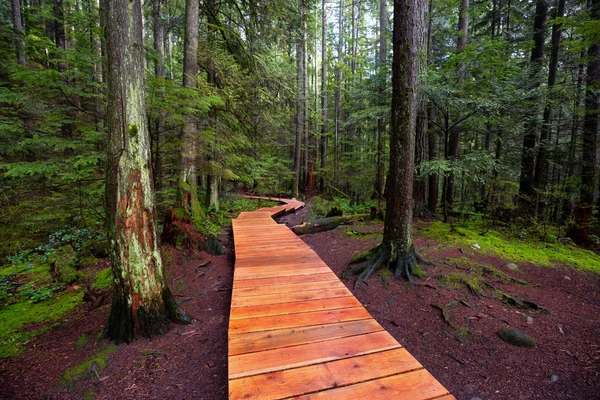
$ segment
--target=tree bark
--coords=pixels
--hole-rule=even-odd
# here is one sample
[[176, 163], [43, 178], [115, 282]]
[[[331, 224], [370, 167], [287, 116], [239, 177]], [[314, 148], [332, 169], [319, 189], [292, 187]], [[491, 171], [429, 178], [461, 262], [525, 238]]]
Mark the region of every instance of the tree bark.
[[343, 25], [344, 19], [343, 15], [344, 5], [344, 0], [339, 0], [338, 25], [337, 61], [336, 74], [335, 110], [334, 153], [334, 164], [333, 168], [334, 182], [337, 182], [339, 178], [338, 174], [339, 170], [339, 143], [341, 131], [341, 106], [342, 88], [343, 70], [342, 66], [343, 62]]
[[165, 333], [169, 328], [169, 320], [188, 323], [193, 320], [180, 310], [166, 285], [158, 240], [154, 196], [150, 166], [150, 148], [144, 93], [144, 54], [141, 0], [102, 0], [107, 41], [108, 127], [107, 177], [106, 186], [108, 233], [113, 280], [113, 298], [109, 319], [104, 331], [104, 336], [117, 342], [131, 342], [137, 335], [150, 336]]
[[[218, 31], [219, 22], [218, 15], [219, 10], [217, 5], [214, 0], [206, 0], [205, 4], [207, 11], [207, 19], [208, 23], [207, 30], [207, 42], [209, 46], [210, 55], [207, 60], [207, 83], [213, 86], [217, 87], [217, 72], [215, 63], [213, 59]], [[211, 143], [208, 150], [206, 160], [208, 164], [209, 168], [207, 180], [205, 204], [207, 208], [212, 208], [217, 212], [219, 209], [219, 176], [215, 165], [219, 158], [219, 153], [215, 150], [215, 146]], [[208, 128], [216, 131], [217, 123], [217, 110], [212, 106], [208, 115]]]
[[[456, 50], [457, 55], [461, 53], [466, 49], [468, 41], [469, 13], [469, 0], [461, 0], [459, 11], [458, 32]], [[455, 158], [459, 155], [460, 145], [461, 127], [456, 127], [449, 133], [446, 157], [451, 160]], [[454, 174], [451, 172], [445, 177], [444, 188], [444, 210], [451, 210], [453, 205], [455, 180]], [[459, 84], [463, 81], [466, 68], [465, 63], [461, 63], [457, 66], [456, 79]], [[462, 118], [460, 110], [456, 117], [455, 121], [459, 122]]]
[[[585, 98], [585, 113], [583, 125], [583, 151], [582, 158], [580, 199], [575, 211], [576, 226], [574, 240], [578, 243], [587, 243], [592, 229], [592, 222], [594, 199], [597, 188], [597, 153], [598, 111], [600, 107], [600, 97], [598, 90], [600, 83], [600, 42], [595, 42], [589, 47], [587, 55], [588, 59]], [[600, 0], [592, 0], [590, 16], [596, 21], [600, 21]]]
[[[153, 0], [152, 5], [153, 29], [153, 45], [156, 52], [157, 56], [154, 62], [155, 77], [160, 79], [164, 78], [165, 72], [165, 46], [164, 29], [162, 9], [162, 0]], [[161, 144], [164, 139], [165, 123], [166, 116], [165, 111], [161, 108], [158, 112], [153, 140], [154, 144], [152, 166], [154, 181], [154, 185], [156, 190], [160, 189], [162, 182], [162, 167]], [[163, 95], [162, 84], [160, 94]]]
[[[534, 195], [534, 180], [537, 134], [537, 125], [535, 121], [537, 114], [537, 99], [531, 99], [528, 121], [525, 126], [525, 133], [523, 141], [521, 161], [521, 171], [519, 192], [521, 204], [525, 207], [531, 206]], [[544, 46], [547, 21], [548, 5], [546, 0], [537, 0], [533, 36], [534, 46], [531, 53], [531, 62], [529, 76], [530, 88], [532, 91], [539, 87], [541, 83], [541, 78], [542, 62], [544, 55]]]
[[[387, 72], [387, 32], [388, 28], [387, 23], [388, 16], [387, 9], [387, 0], [380, 0], [379, 5], [379, 45], [378, 70], [379, 80], [377, 90], [379, 106], [383, 107], [385, 103], [384, 93], [385, 91]], [[376, 137], [376, 173], [374, 189], [374, 197], [379, 199], [383, 196], [384, 188], [384, 176], [385, 174], [383, 138], [386, 130], [386, 112], [382, 112], [377, 118]]]
[[302, 150], [302, 138], [304, 131], [304, 108], [305, 104], [304, 95], [304, 73], [303, 69], [304, 65], [305, 37], [304, 27], [305, 15], [305, 7], [304, 0], [298, 0], [299, 20], [298, 39], [296, 45], [297, 88], [296, 115], [296, 137], [294, 157], [295, 163], [295, 178], [293, 191], [294, 197], [298, 198], [301, 178]]
[[414, 155], [417, 112], [417, 97], [419, 62], [419, 48], [426, 30], [423, 15], [427, 15], [427, 0], [394, 0], [394, 9], [391, 124], [390, 139], [390, 165], [387, 177], [386, 190], [387, 194], [386, 211], [382, 246], [389, 265], [393, 266], [395, 275], [405, 275], [408, 279], [413, 272], [415, 257], [412, 234]]
[[17, 57], [17, 61], [21, 66], [26, 66], [26, 62], [24, 46], [23, 29], [22, 19], [21, 12], [20, 0], [12, 0], [12, 12], [13, 28], [15, 35], [15, 48]]
[[[182, 133], [181, 166], [179, 181], [179, 193], [180, 205], [187, 213], [189, 218], [194, 224], [198, 224], [202, 216], [202, 211], [198, 197], [197, 186], [197, 161], [199, 150], [198, 121], [195, 115], [187, 115], [187, 121], [183, 124]], [[184, 49], [183, 86], [187, 88], [197, 88], [198, 61], [198, 35], [199, 13], [199, 0], [186, 0], [186, 19]]]
[[[543, 117], [543, 122], [537, 156], [534, 179], [534, 186], [539, 192], [545, 190], [548, 182], [548, 161], [549, 143], [552, 126], [552, 104], [547, 100], [544, 110]], [[549, 66], [548, 83], [547, 87], [550, 94], [555, 84], [556, 80], [557, 71], [562, 29], [562, 24], [556, 22], [552, 28], [552, 45]], [[557, 8], [555, 12], [554, 19], [559, 19], [563, 17], [565, 6], [565, 0], [559, 0]], [[538, 212], [542, 215], [545, 204], [541, 200], [538, 204]]]
[[321, 164], [320, 191], [324, 192], [326, 188], [326, 180], [325, 175], [328, 163], [327, 157], [328, 147], [327, 116], [328, 112], [327, 95], [327, 15], [326, 0], [322, 0], [322, 25], [321, 48], [321, 143]]
[[[421, 90], [418, 94], [418, 106], [416, 127], [415, 150], [415, 166], [418, 166], [427, 159], [428, 146], [427, 127], [428, 129], [427, 108], [427, 100]], [[415, 176], [414, 181], [414, 189], [413, 193], [414, 207], [414, 215], [419, 216], [424, 216], [427, 209], [427, 179]], [[430, 20], [425, 20], [420, 23], [426, 30], [426, 34], [421, 35], [421, 41], [419, 47], [427, 57], [427, 61], [429, 57], [429, 36]], [[427, 62], [421, 62], [419, 66], [422, 73], [426, 72]], [[432, 2], [428, 0], [429, 8]], [[428, 16], [428, 13], [423, 14]]]

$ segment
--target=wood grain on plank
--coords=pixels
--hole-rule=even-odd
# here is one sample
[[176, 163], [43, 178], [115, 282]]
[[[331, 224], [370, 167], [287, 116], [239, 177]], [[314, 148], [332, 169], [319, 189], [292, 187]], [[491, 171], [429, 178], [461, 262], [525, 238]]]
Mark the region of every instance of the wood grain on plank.
[[230, 335], [234, 334], [250, 332], [265, 331], [284, 328], [301, 327], [305, 327], [315, 325], [323, 325], [341, 322], [366, 319], [370, 319], [371, 315], [362, 307], [349, 308], [308, 312], [270, 316], [263, 316], [255, 318], [248, 318], [235, 320], [231, 320], [229, 324], [229, 329]]
[[449, 393], [429, 372], [424, 369], [420, 369], [415, 371], [405, 373], [329, 390], [322, 391], [297, 398], [302, 400], [315, 399], [340, 400], [355, 399], [384, 399], [407, 400], [424, 400], [435, 399]]
[[320, 364], [257, 375], [250, 377], [230, 380], [229, 385], [229, 395], [232, 400], [248, 398], [259, 400], [286, 398], [357, 383], [419, 369], [423, 367], [403, 348], [389, 350]]
[[331, 361], [401, 347], [395, 339], [385, 331], [373, 333], [295, 346], [275, 349], [252, 353], [229, 356], [229, 378], [232, 379], [264, 373]]
[[306, 282], [284, 284], [275, 286], [271, 286], [240, 288], [234, 288], [234, 297], [242, 297], [259, 296], [271, 294], [281, 294], [306, 291], [321, 290], [339, 288], [345, 288], [345, 285], [338, 280], [328, 280], [324, 281]]
[[233, 288], [260, 287], [271, 286], [294, 283], [323, 281], [338, 280], [337, 276], [331, 271], [330, 272], [319, 274], [288, 276], [277, 276], [259, 279], [239, 280], [234, 280]]
[[299, 302], [291, 303], [284, 303], [261, 305], [246, 307], [231, 307], [230, 319], [235, 320], [235, 319], [252, 318], [263, 316], [281, 315], [292, 314], [302, 312], [319, 311], [346, 308], [361, 307], [360, 302], [353, 296], [342, 297]]
[[280, 329], [269, 331], [254, 332], [235, 334], [229, 336], [229, 355], [236, 355], [310, 343], [314, 343], [327, 340], [360, 335], [384, 330], [374, 319], [367, 319], [365, 320], [353, 321], [322, 325], [318, 325], [306, 327], [297, 327]]
[[333, 289], [308, 291], [304, 292], [296, 292], [284, 294], [273, 294], [254, 297], [238, 297], [232, 298], [231, 307], [239, 307], [274, 304], [281, 303], [300, 302], [310, 300], [322, 299], [351, 296], [351, 293], [345, 286]]

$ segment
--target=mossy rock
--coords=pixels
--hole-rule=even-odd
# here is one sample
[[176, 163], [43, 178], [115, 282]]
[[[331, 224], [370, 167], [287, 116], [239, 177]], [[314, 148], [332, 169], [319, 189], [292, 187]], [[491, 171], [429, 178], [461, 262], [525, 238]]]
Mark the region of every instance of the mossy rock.
[[49, 260], [58, 281], [65, 284], [71, 284], [78, 280], [78, 272], [76, 268], [78, 263], [78, 258], [75, 251], [71, 245], [66, 245], [57, 249], [53, 254], [49, 256]]
[[513, 328], [505, 328], [498, 331], [497, 334], [500, 339], [510, 344], [515, 346], [526, 347], [534, 347], [537, 345], [536, 341], [532, 337], [528, 335], [523, 332]]
[[214, 255], [222, 255], [226, 254], [226, 250], [220, 242], [216, 235], [210, 235], [207, 237], [206, 244], [206, 250], [209, 254]]

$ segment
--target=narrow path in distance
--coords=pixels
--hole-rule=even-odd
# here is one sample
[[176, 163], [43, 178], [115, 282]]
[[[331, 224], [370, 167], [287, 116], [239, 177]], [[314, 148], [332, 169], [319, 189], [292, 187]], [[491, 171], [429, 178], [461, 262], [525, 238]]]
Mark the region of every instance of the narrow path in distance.
[[288, 228], [275, 222], [273, 217], [300, 209], [305, 204], [297, 200], [277, 199], [284, 205], [242, 213], [233, 222], [234, 241], [236, 258], [228, 337], [229, 399], [283, 399], [292, 397], [306, 399], [455, 399], [452, 395], [374, 319], [317, 254]]

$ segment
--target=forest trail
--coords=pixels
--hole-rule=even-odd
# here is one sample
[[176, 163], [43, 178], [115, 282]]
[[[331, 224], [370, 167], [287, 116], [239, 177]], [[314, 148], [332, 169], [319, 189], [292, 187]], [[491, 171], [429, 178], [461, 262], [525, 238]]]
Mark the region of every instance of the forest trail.
[[283, 205], [240, 214], [233, 222], [234, 241], [236, 257], [228, 336], [228, 374], [230, 399], [280, 399], [290, 397], [336, 399], [359, 398], [431, 399], [455, 399], [451, 394], [376, 321], [316, 253], [287, 227], [276, 223], [273, 217], [300, 209], [305, 204], [296, 200], [280, 200]]

